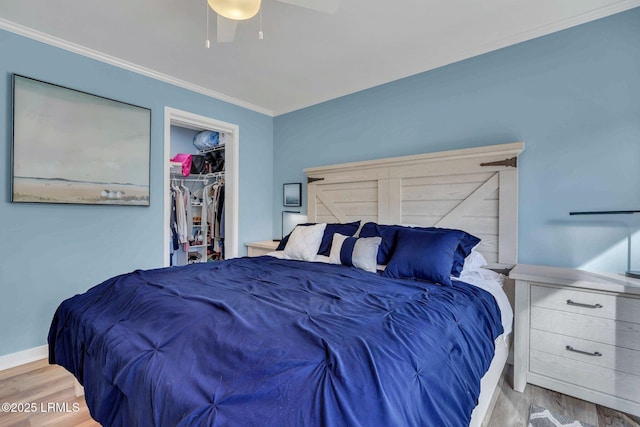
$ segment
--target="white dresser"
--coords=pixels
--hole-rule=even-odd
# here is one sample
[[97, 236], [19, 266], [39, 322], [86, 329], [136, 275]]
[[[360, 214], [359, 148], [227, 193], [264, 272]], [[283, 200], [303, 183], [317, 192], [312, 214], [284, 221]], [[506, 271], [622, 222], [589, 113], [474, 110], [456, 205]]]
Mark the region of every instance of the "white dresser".
[[514, 381], [514, 390], [523, 391], [527, 383], [533, 384], [635, 415], [640, 416], [640, 280], [627, 278], [623, 275], [597, 274], [579, 270], [518, 264], [510, 273], [510, 277], [516, 280]]

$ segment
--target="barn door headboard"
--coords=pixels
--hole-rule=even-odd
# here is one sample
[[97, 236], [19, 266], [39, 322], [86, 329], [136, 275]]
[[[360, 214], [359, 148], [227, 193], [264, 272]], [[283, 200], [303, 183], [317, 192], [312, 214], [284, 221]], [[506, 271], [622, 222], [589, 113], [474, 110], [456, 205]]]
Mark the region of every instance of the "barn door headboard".
[[312, 222], [327, 222], [372, 221], [383, 224], [397, 224], [441, 227], [462, 229], [482, 239], [478, 249], [490, 263], [508, 265], [517, 264], [517, 211], [518, 187], [517, 158], [524, 148], [524, 142], [514, 143], [334, 165], [304, 169], [308, 180], [308, 220]]

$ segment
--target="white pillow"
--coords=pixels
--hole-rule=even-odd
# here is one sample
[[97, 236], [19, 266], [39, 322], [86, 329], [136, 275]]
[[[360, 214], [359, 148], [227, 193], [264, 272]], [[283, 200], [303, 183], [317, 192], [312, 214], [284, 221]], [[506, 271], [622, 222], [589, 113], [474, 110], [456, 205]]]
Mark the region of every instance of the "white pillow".
[[468, 270], [474, 270], [485, 266], [488, 264], [486, 260], [482, 254], [473, 250], [472, 250], [470, 254], [466, 257], [464, 262], [463, 271]]
[[326, 225], [325, 223], [307, 226], [296, 226], [290, 235], [289, 239], [284, 249], [284, 254], [291, 259], [310, 261], [314, 260], [319, 249]]
[[[378, 248], [382, 240], [382, 237], [356, 238], [335, 233], [333, 239], [329, 258], [331, 263], [336, 264], [342, 264], [358, 268], [375, 273], [377, 267], [376, 263]], [[348, 244], [344, 243], [349, 239]]]

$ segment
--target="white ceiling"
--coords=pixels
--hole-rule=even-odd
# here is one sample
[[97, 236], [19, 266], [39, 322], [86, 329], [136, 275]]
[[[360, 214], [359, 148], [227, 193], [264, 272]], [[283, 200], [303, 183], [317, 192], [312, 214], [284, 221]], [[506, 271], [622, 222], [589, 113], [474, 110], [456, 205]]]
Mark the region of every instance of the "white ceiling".
[[258, 40], [259, 17], [239, 23], [234, 43], [215, 44], [215, 12], [210, 12], [211, 49], [205, 49], [205, 0], [1, 0], [0, 5], [0, 27], [131, 69], [268, 114], [277, 115], [442, 66], [483, 53], [639, 6], [640, 0], [394, 0], [342, 0], [336, 14], [329, 15], [271, 0], [263, 0], [262, 23], [265, 40]]

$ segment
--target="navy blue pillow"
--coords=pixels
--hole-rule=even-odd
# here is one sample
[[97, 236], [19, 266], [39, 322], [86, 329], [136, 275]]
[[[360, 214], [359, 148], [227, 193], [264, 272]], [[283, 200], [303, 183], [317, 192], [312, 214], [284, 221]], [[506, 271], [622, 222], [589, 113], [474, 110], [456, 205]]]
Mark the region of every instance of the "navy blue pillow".
[[471, 250], [482, 240], [474, 236], [461, 230], [432, 227], [410, 227], [395, 225], [382, 225], [371, 222], [367, 222], [362, 228], [360, 233], [360, 237], [382, 237], [382, 242], [379, 248], [377, 260], [378, 264], [388, 264], [393, 253], [396, 243], [396, 235], [399, 230], [408, 228], [416, 230], [429, 231], [437, 233], [451, 234], [459, 237], [460, 242], [454, 255], [451, 276], [459, 277], [462, 271], [464, 264], [464, 260], [471, 252]]
[[[454, 262], [451, 274], [456, 277], [459, 277], [463, 269], [464, 265], [464, 261], [467, 256], [472, 252], [472, 249], [480, 243], [481, 239], [468, 233], [459, 230], [455, 230], [463, 233], [463, 236], [454, 255]], [[443, 229], [442, 230], [452, 231], [454, 230]]]
[[459, 236], [455, 233], [437, 233], [427, 230], [401, 227], [396, 232], [396, 245], [392, 257], [382, 275], [386, 277], [423, 280], [450, 286], [451, 282], [450, 278], [454, 255], [460, 242]]
[[377, 263], [381, 265], [386, 265], [390, 260], [395, 244], [397, 230], [404, 227], [393, 225], [380, 225], [373, 222], [368, 222], [363, 225], [358, 237], [382, 237], [382, 241], [378, 250]]
[[[338, 233], [347, 236], [353, 236], [357, 231], [360, 226], [360, 220], [349, 223], [330, 223], [326, 226], [318, 253], [320, 255], [329, 256], [333, 239], [333, 234]], [[290, 234], [281, 240], [276, 250], [284, 250], [289, 238]], [[314, 223], [299, 224], [305, 226], [316, 224]]]

